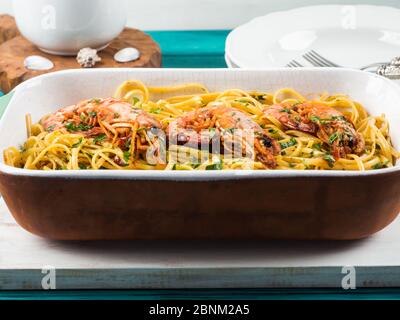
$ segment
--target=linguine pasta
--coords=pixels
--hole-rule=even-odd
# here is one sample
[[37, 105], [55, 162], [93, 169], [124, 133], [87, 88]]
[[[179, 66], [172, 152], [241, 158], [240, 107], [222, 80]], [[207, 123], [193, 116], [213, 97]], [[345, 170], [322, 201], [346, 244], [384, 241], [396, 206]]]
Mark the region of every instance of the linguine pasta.
[[[246, 151], [239, 154], [227, 154], [223, 152], [214, 152], [207, 147], [198, 148], [171, 142], [167, 129], [182, 118], [189, 123], [191, 129], [200, 123], [196, 112], [210, 106], [222, 106], [228, 110], [236, 110], [255, 123], [253, 127], [260, 127], [279, 147], [279, 151], [273, 154], [276, 169], [318, 170], [367, 170], [392, 167], [399, 155], [392, 145], [389, 133], [389, 124], [384, 115], [370, 116], [361, 104], [342, 94], [332, 95], [324, 94], [308, 99], [293, 89], [284, 88], [273, 93], [233, 89], [223, 92], [210, 92], [203, 85], [194, 83], [168, 87], [148, 87], [139, 81], [131, 80], [123, 83], [116, 91], [112, 100], [92, 99], [70, 109], [66, 108], [54, 114], [46, 116], [38, 123], [33, 124], [28, 114], [26, 121], [28, 139], [20, 148], [10, 147], [4, 151], [4, 160], [6, 164], [20, 168], [42, 170], [114, 169], [123, 170], [218, 170], [241, 169], [269, 169], [251, 149], [251, 145], [246, 143]], [[287, 127], [285, 123], [265, 112], [274, 105], [291, 105], [313, 103], [331, 108], [339, 112], [353, 125], [355, 130], [363, 140], [363, 151], [356, 153], [347, 153], [344, 157], [334, 158], [331, 146], [317, 135]], [[233, 130], [226, 128], [218, 129], [222, 141], [232, 140], [244, 145], [243, 138], [237, 138]], [[210, 133], [224, 117], [224, 113], [209, 119], [210, 126], [205, 129]], [[342, 121], [333, 117], [328, 121]], [[329, 139], [337, 139], [337, 134]], [[125, 109], [128, 104], [131, 110]]]

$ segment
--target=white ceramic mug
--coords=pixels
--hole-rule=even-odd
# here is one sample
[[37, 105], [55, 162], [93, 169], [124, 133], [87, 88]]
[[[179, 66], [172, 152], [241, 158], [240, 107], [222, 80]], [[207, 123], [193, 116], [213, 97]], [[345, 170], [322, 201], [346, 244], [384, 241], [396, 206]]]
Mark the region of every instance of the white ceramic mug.
[[18, 28], [23, 36], [39, 47], [43, 51], [53, 54], [62, 55], [75, 55], [81, 49], [85, 47], [89, 47], [101, 50], [121, 32], [125, 26], [126, 22], [126, 0], [14, 0], [14, 13]]

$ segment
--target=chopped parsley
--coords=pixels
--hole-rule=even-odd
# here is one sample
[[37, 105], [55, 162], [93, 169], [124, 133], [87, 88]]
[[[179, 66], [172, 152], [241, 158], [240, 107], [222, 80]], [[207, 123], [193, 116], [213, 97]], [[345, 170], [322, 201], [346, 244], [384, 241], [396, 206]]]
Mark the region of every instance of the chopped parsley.
[[292, 137], [288, 142], [281, 142], [280, 145], [282, 149], [285, 149], [293, 146], [297, 144], [297, 140], [296, 139]]
[[87, 169], [87, 166], [84, 164], [79, 164], [79, 168], [83, 170]]
[[340, 140], [340, 134], [337, 132], [333, 133], [332, 135], [330, 135], [329, 139], [329, 143], [332, 144], [333, 144], [334, 141], [338, 139]]
[[123, 153], [123, 157], [125, 161], [125, 162], [129, 162], [131, 155], [130, 151], [126, 151]]
[[27, 149], [26, 149], [25, 145], [20, 145], [19, 148], [20, 152], [22, 153], [26, 152]]
[[246, 105], [249, 104], [249, 101], [244, 99], [237, 99], [236, 101], [238, 102]]
[[259, 101], [263, 101], [267, 99], [266, 98], [265, 95], [254, 95], [254, 98]]
[[286, 106], [285, 108], [283, 108], [280, 112], [290, 113], [290, 108], [289, 110]]
[[99, 103], [101, 103], [101, 99], [97, 98], [94, 98], [90, 100], [89, 103], [101, 104]]
[[64, 123], [65, 128], [69, 131], [71, 132], [82, 131], [87, 131], [93, 128], [93, 126], [91, 125], [87, 125], [82, 123], [78, 125], [76, 125], [72, 122], [70, 122], [65, 124]]
[[268, 130], [269, 133], [274, 134], [278, 133], [278, 130], [274, 129], [273, 130], [272, 128]]
[[83, 140], [83, 138], [81, 137], [78, 142], [72, 145], [72, 148], [76, 148], [80, 146]]
[[310, 120], [313, 122], [319, 122], [321, 119], [319, 117], [315, 116], [310, 116]]
[[140, 100], [140, 99], [136, 97], [132, 97], [132, 105], [135, 106]]
[[310, 115], [310, 120], [313, 122], [321, 122], [319, 123], [324, 124], [330, 121], [344, 121], [347, 119], [343, 116], [333, 116], [327, 119], [323, 119], [317, 116], [312, 115], [311, 117]]
[[46, 129], [46, 131], [51, 132], [53, 131], [56, 125], [54, 124], [50, 126]]
[[346, 120], [344, 116], [333, 116], [329, 119], [332, 120], [342, 120], [342, 121]]
[[92, 111], [88, 112], [88, 114], [91, 118], [95, 118], [97, 116], [97, 112], [95, 111]]
[[77, 126], [77, 127], [79, 131], [87, 131], [93, 128], [93, 127], [94, 126], [90, 125], [83, 124], [82, 123]]
[[219, 161], [210, 165], [206, 166], [205, 170], [222, 170], [223, 168], [222, 160], [221, 162], [219, 159]]
[[322, 146], [322, 144], [321, 143], [317, 143], [313, 145], [313, 148], [320, 151]]
[[102, 141], [107, 137], [106, 134], [101, 134], [97, 136], [96, 136], [93, 141], [95, 143], [101, 142]]
[[372, 166], [373, 169], [380, 169], [386, 167], [386, 165], [387, 165], [389, 161], [387, 159], [386, 161], [382, 162], [384, 163], [380, 162]]
[[78, 131], [76, 125], [73, 123], [72, 122], [64, 124], [65, 128], [69, 131]]
[[329, 167], [333, 168], [331, 167], [333, 167], [335, 162], [335, 158], [330, 154], [325, 154], [323, 157], [324, 160], [328, 163]]
[[150, 113], [156, 114], [160, 114], [162, 111], [162, 109], [160, 108], [152, 108], [150, 111]]
[[131, 137], [130, 138], [129, 137], [125, 143], [125, 148], [128, 149], [130, 148], [132, 140]]

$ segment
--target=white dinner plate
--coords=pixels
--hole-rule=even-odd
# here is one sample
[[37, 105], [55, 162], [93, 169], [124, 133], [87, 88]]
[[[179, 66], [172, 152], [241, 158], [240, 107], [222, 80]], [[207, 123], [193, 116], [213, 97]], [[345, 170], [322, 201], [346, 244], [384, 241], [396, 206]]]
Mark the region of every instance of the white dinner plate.
[[230, 68], [239, 68], [239, 66], [235, 65], [230, 59], [226, 53], [225, 56], [225, 61], [229, 69]]
[[283, 67], [293, 58], [309, 66], [301, 56], [306, 52], [313, 49], [325, 57], [340, 65], [357, 68], [376, 62], [388, 62], [396, 56], [400, 56], [400, 10], [392, 7], [361, 5], [322, 5], [318, 6], [304, 7], [287, 11], [272, 13], [265, 16], [256, 18], [248, 23], [233, 30], [229, 35], [226, 42], [226, 55], [231, 64], [244, 68]]

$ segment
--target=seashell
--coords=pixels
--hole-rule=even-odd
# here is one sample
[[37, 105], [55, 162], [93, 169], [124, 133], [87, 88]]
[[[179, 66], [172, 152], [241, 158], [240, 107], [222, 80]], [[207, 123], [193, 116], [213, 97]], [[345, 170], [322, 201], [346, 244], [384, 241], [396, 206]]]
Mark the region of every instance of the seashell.
[[400, 57], [395, 57], [395, 58], [391, 60], [390, 65], [398, 67], [400, 67]]
[[140, 58], [140, 53], [138, 49], [132, 47], [129, 47], [122, 49], [115, 54], [114, 56], [114, 60], [118, 62], [123, 63], [134, 61]]
[[399, 80], [400, 78], [400, 67], [395, 65], [390, 64], [386, 64], [379, 67], [376, 72], [377, 74], [388, 78], [392, 80]]
[[36, 55], [32, 55], [25, 58], [24, 62], [24, 66], [26, 69], [38, 71], [49, 70], [53, 68], [54, 68], [54, 66], [53, 62], [46, 58], [41, 56]]
[[101, 59], [97, 54], [97, 50], [90, 48], [84, 48], [79, 51], [76, 59], [79, 64], [84, 68], [90, 68], [94, 67], [96, 63], [101, 61]]

